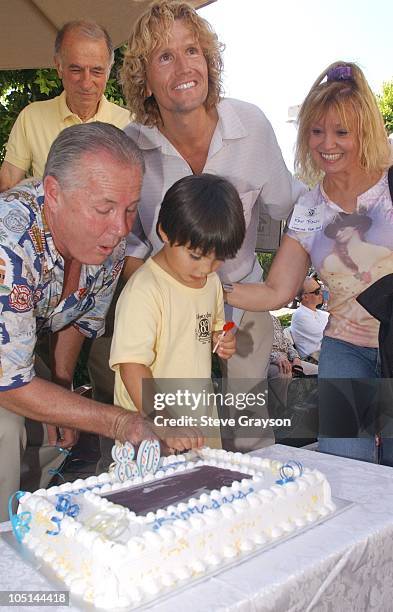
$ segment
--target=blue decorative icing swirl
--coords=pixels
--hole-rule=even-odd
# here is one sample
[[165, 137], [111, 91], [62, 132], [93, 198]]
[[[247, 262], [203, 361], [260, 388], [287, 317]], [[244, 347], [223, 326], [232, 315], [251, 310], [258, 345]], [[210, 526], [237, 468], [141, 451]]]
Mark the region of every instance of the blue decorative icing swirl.
[[13, 532], [18, 542], [22, 542], [23, 539], [30, 529], [30, 524], [32, 517], [31, 512], [25, 511], [15, 515], [13, 512], [12, 506], [14, 497], [18, 500], [26, 493], [23, 491], [18, 491], [9, 497], [8, 504], [9, 516]]
[[71, 504], [71, 495], [67, 494], [57, 494], [56, 496], [58, 499], [55, 510], [63, 515], [60, 517], [56, 516], [52, 516], [51, 519], [56, 526], [57, 530], [47, 530], [46, 533], [50, 535], [58, 535], [61, 530], [61, 523], [64, 517], [67, 516], [74, 518], [79, 514], [80, 508], [78, 504]]
[[289, 460], [288, 462], [281, 466], [279, 473], [280, 473], [281, 479], [276, 481], [276, 484], [283, 485], [289, 482], [293, 482], [296, 477], [300, 477], [303, 473], [303, 467], [301, 463], [295, 460]]

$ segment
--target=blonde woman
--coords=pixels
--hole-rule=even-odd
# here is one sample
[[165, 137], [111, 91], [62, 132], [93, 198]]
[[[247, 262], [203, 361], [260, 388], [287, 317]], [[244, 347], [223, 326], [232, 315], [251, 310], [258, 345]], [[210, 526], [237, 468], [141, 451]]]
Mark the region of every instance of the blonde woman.
[[[329, 310], [330, 316], [322, 344], [319, 366], [319, 378], [378, 378], [380, 374], [378, 347], [378, 321], [368, 314], [356, 300], [357, 295], [375, 281], [393, 270], [393, 207], [388, 185], [387, 170], [392, 161], [389, 142], [375, 98], [360, 68], [354, 63], [335, 62], [322, 72], [312, 87], [300, 110], [296, 160], [297, 170], [304, 180], [317, 185], [299, 200], [287, 225], [286, 232], [265, 284], [228, 287], [227, 301], [231, 304], [251, 310], [266, 310], [275, 309], [289, 302], [297, 292], [311, 263], [324, 283], [328, 284], [330, 291]], [[324, 450], [372, 460], [376, 453], [373, 438], [355, 442], [334, 441], [334, 448], [321, 445]], [[362, 418], [357, 413], [356, 418], [362, 427]]]

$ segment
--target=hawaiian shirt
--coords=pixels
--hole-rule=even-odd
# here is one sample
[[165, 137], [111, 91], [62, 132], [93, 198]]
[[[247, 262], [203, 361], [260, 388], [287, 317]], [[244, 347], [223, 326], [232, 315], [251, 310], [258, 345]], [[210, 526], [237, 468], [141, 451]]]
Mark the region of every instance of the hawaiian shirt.
[[43, 187], [41, 182], [33, 180], [29, 183], [20, 185], [0, 195], [0, 390], [13, 389], [27, 384], [34, 376], [34, 351], [38, 335], [58, 331], [71, 323], [80, 333], [90, 338], [98, 337], [104, 333], [106, 315], [123, 265], [125, 252], [125, 240], [121, 242], [102, 265], [82, 265], [78, 290], [61, 300], [64, 276], [64, 259], [57, 250], [45, 219], [43, 207], [44, 201]]

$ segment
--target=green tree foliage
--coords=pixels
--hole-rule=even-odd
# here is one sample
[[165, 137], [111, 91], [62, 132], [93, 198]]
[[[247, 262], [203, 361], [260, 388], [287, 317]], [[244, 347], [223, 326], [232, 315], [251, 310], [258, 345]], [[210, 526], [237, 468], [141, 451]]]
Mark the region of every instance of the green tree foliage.
[[35, 101], [44, 100], [54, 96], [61, 92], [61, 83], [54, 69], [45, 69], [41, 70], [32, 70], [0, 71], [0, 159], [2, 160], [5, 152], [4, 147], [13, 124], [19, 113], [28, 104]]
[[385, 126], [389, 135], [393, 133], [393, 81], [383, 83], [382, 95], [378, 95], [377, 98], [378, 104], [384, 120]]
[[278, 317], [279, 320], [283, 328], [289, 327], [291, 323], [291, 318], [292, 320], [293, 313], [288, 313]]
[[[20, 111], [30, 103], [52, 98], [60, 94], [62, 90], [62, 84], [55, 69], [27, 69], [29, 70], [0, 71], [0, 162], [4, 159], [5, 147], [10, 131]], [[106, 93], [109, 100], [124, 106], [125, 104], [117, 78], [118, 71], [122, 63], [122, 50], [118, 48], [115, 52], [115, 61], [107, 84]]]
[[267, 252], [259, 252], [261, 253], [257, 253], [257, 257], [260, 264], [263, 270], [263, 277], [266, 279], [267, 276], [272, 262], [274, 257], [275, 253]]

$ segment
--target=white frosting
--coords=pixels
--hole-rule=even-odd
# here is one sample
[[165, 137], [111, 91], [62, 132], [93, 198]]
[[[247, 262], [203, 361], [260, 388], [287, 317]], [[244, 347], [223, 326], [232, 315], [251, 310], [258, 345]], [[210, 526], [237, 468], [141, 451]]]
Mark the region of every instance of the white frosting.
[[[292, 481], [276, 484], [282, 479], [280, 462], [219, 450], [205, 448], [199, 451], [191, 451], [183, 455], [164, 458], [157, 472], [121, 483], [111, 474], [104, 474], [24, 495], [20, 501], [20, 511], [31, 511], [32, 517], [29, 530], [23, 541], [35, 554], [54, 569], [72, 593], [101, 608], [128, 607], [147, 603], [160, 595], [246, 555], [274, 540], [327, 516], [335, 510], [327, 480], [319, 471], [306, 469]], [[237, 471], [252, 476], [194, 498], [141, 516], [108, 500], [100, 495], [119, 491], [175, 474], [204, 465]], [[74, 517], [56, 508], [59, 495], [69, 494], [68, 503], [77, 507], [78, 511]], [[48, 531], [58, 532], [52, 536]]]

